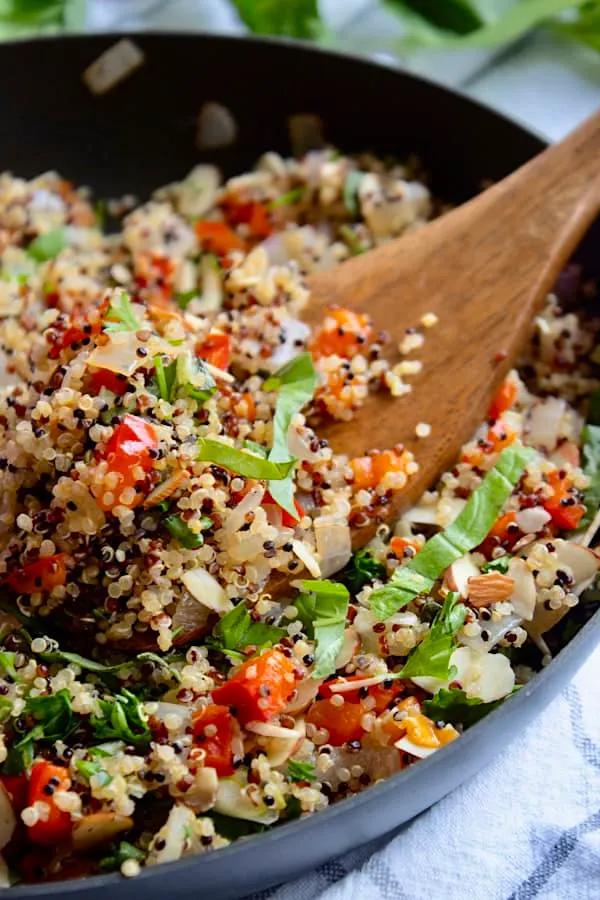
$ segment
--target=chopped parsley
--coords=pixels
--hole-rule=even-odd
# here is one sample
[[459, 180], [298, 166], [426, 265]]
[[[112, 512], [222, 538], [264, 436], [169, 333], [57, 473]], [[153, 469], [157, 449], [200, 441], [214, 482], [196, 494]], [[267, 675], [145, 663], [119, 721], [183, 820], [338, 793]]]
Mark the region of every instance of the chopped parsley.
[[314, 781], [316, 777], [316, 772], [315, 765], [308, 761], [290, 759], [288, 762], [287, 770], [289, 778], [294, 782], [303, 781]]
[[105, 332], [111, 333], [118, 332], [133, 332], [137, 331], [142, 327], [142, 323], [137, 319], [136, 314], [128, 294], [124, 291], [120, 291], [116, 298], [113, 298], [106, 314], [106, 319], [104, 327]]

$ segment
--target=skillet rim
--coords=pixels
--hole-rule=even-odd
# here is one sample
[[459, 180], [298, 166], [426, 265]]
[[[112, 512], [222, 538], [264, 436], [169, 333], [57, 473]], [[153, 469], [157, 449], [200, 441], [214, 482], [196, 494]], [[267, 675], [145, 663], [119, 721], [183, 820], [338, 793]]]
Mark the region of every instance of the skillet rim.
[[[250, 838], [242, 838], [215, 852], [194, 855], [154, 867], [143, 868], [130, 884], [141, 889], [150, 880], [197, 869], [197, 875], [205, 875], [209, 885], [211, 869], [249, 853], [277, 853], [278, 844], [303, 835], [309, 836], [311, 827], [325, 827], [343, 816], [358, 815], [362, 807], [377, 805], [385, 796], [418, 779], [425, 780], [467, 753], [471, 744], [496, 731], [506, 747], [515, 735], [508, 723], [519, 718], [519, 711], [534, 696], [541, 696], [538, 712], [564, 687], [590, 654], [600, 638], [600, 610], [598, 610], [553, 661], [508, 701], [467, 730], [458, 741], [450, 743], [436, 753], [368, 788], [317, 813], [284, 824]], [[456, 97], [468, 106], [495, 118], [508, 127], [517, 128], [538, 142], [541, 150], [549, 143], [548, 138], [515, 117], [509, 116], [458, 89], [449, 87], [423, 75], [417, 75], [390, 61], [369, 58], [335, 49], [317, 46], [309, 42], [271, 36], [248, 36], [223, 32], [139, 31], [77, 32], [64, 35], [45, 35], [35, 38], [22, 38], [2, 42], [1, 48], [34, 47], [40, 43], [91, 45], [128, 38], [139, 43], [158, 41], [210, 42], [215, 40], [233, 44], [252, 43], [258, 46], [277, 46], [324, 56], [351, 63], [366, 70], [383, 70], [400, 75], [409, 81], [425, 83], [439, 95]], [[52, 895], [85, 897], [91, 891], [123, 884], [127, 880], [118, 872], [86, 877], [12, 887], [8, 896], [20, 900], [31, 900]], [[423, 812], [459, 786], [460, 781], [420, 811]], [[362, 843], [360, 837], [346, 845], [347, 852]], [[527, 717], [528, 724], [534, 721], [536, 713]], [[379, 837], [391, 832], [388, 828]]]

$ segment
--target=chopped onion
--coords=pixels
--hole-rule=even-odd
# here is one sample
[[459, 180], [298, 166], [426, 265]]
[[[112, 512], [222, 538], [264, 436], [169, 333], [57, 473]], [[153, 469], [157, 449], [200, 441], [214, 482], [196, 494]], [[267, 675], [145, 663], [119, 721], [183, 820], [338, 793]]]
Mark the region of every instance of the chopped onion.
[[197, 123], [196, 144], [199, 149], [218, 149], [230, 146], [235, 142], [237, 135], [237, 124], [231, 111], [225, 105], [215, 102], [207, 102], [202, 107], [199, 114]]
[[429, 756], [441, 748], [437, 747], [432, 748], [422, 746], [415, 743], [405, 736], [394, 743], [394, 747], [400, 750], [408, 753], [418, 758], [423, 759]]
[[[457, 670], [451, 681], [459, 683], [468, 697], [478, 698], [484, 702], [491, 702], [505, 697], [512, 691], [515, 681], [515, 674], [507, 657], [499, 653], [491, 654], [482, 649], [465, 646], [456, 649], [452, 654], [449, 664]], [[449, 686], [449, 681], [423, 676], [410, 679], [416, 684], [432, 694]]]
[[193, 308], [196, 312], [205, 314], [211, 312], [216, 312], [221, 309], [223, 301], [223, 284], [220, 271], [214, 260], [210, 255], [205, 255], [202, 259], [200, 265], [200, 275], [202, 287], [200, 299], [193, 302]]
[[196, 817], [193, 810], [182, 804], [176, 803], [171, 809], [166, 823], [157, 833], [151, 845], [146, 862], [148, 866], [176, 860], [182, 857], [189, 834], [194, 834], [194, 828], [196, 824]]
[[336, 670], [341, 669], [348, 665], [359, 648], [360, 644], [357, 630], [352, 624], [344, 629], [344, 636], [342, 644], [335, 661], [335, 666]]
[[332, 693], [343, 693], [380, 684], [391, 677], [390, 673], [386, 672], [375, 676], [367, 677], [363, 679], [356, 679], [352, 681], [331, 683], [328, 686]]
[[314, 528], [317, 552], [320, 559], [320, 573], [322, 577], [326, 578], [342, 569], [350, 560], [352, 553], [350, 528], [346, 522], [332, 521], [331, 517], [323, 516], [314, 521]]
[[10, 799], [4, 785], [0, 784], [0, 850], [4, 848], [10, 841], [14, 830], [16, 826], [16, 819]]
[[246, 516], [250, 512], [257, 508], [261, 503], [265, 492], [263, 486], [256, 484], [244, 497], [238, 505], [231, 511], [224, 524], [223, 530], [228, 537], [232, 536], [236, 532], [244, 525]]
[[223, 588], [215, 578], [204, 567], [198, 567], [184, 573], [181, 580], [189, 592], [196, 600], [209, 609], [222, 615], [230, 611], [233, 607]]
[[311, 702], [315, 699], [322, 682], [311, 677], [308, 677], [296, 683], [295, 690], [291, 700], [287, 704], [284, 710], [284, 714], [295, 715], [306, 709]]
[[526, 620], [531, 620], [535, 611], [536, 599], [536, 590], [535, 581], [532, 572], [524, 561], [516, 556], [510, 560], [507, 574], [514, 580], [514, 588], [512, 596], [509, 598], [514, 610], [517, 615]]
[[206, 766], [199, 769], [196, 772], [192, 786], [185, 793], [185, 804], [195, 811], [195, 813], [202, 813], [212, 808], [216, 800], [219, 785], [217, 773], [214, 768]]
[[291, 541], [292, 547], [295, 554], [308, 570], [314, 579], [319, 579], [322, 574], [319, 562], [315, 557], [313, 552], [301, 541], [295, 539]]
[[298, 355], [298, 349], [302, 344], [306, 342], [310, 334], [310, 329], [306, 324], [295, 318], [289, 317], [284, 320], [281, 325], [281, 333], [284, 340], [278, 344], [275, 351], [266, 362], [266, 367], [270, 370], [274, 371], [282, 366], [293, 358]]
[[233, 383], [235, 380], [233, 376], [228, 372], [217, 367], [205, 361], [204, 360], [204, 365], [209, 372], [216, 380], [220, 380], [229, 383]]
[[267, 808], [264, 804], [255, 805], [244, 791], [245, 785], [240, 776], [220, 779], [214, 810], [219, 813], [243, 820], [255, 822], [266, 825], [272, 825], [278, 818], [278, 814], [275, 810]]
[[566, 405], [565, 401], [556, 397], [548, 397], [535, 403], [529, 415], [526, 430], [531, 444], [548, 452], [552, 452], [558, 443], [561, 423], [566, 410]]
[[215, 204], [215, 200], [220, 183], [220, 172], [214, 165], [198, 165], [193, 168], [182, 182], [177, 187], [177, 203], [179, 212], [187, 218], [192, 220], [203, 216]]
[[119, 41], [104, 52], [85, 70], [82, 77], [84, 82], [93, 94], [100, 95], [106, 93], [123, 80], [144, 63], [145, 58], [141, 49], [129, 39], [125, 38]]
[[300, 737], [282, 738], [273, 737], [269, 738], [262, 738], [261, 744], [266, 752], [269, 762], [272, 767], [280, 766], [300, 750], [306, 735], [305, 721], [301, 718], [296, 721], [296, 727], [295, 731], [299, 732]]
[[520, 530], [526, 534], [540, 532], [551, 518], [550, 514], [541, 506], [537, 506], [520, 510], [516, 513], [515, 520]]
[[245, 725], [246, 730], [265, 737], [285, 739], [293, 739], [297, 740], [303, 736], [302, 732], [298, 730], [283, 727], [269, 722], [251, 721]]

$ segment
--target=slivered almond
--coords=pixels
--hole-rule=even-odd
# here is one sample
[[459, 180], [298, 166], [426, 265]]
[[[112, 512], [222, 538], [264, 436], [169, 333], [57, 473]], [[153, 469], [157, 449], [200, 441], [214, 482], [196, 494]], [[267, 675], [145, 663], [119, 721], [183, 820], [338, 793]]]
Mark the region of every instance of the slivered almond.
[[469, 601], [473, 607], [481, 607], [488, 606], [493, 603], [506, 600], [511, 597], [514, 590], [515, 583], [513, 578], [497, 572], [488, 573], [470, 577], [467, 583]]
[[185, 481], [189, 473], [185, 470], [179, 470], [156, 487], [146, 498], [143, 505], [147, 508], [156, 505], [171, 496], [178, 487]]

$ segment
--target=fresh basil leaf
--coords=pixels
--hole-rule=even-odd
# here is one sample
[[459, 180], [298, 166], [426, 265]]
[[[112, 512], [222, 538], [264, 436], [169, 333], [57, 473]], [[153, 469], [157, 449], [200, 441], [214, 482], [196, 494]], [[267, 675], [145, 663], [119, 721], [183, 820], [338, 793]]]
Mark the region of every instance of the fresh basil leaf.
[[455, 636], [462, 626], [466, 615], [466, 607], [460, 601], [460, 596], [456, 593], [448, 593], [442, 608], [433, 621], [429, 631], [423, 640], [412, 652], [399, 674], [401, 678], [411, 678], [421, 676], [435, 677], [444, 680], [450, 676], [450, 659], [455, 647]]
[[76, 768], [88, 782], [94, 775], [101, 782], [100, 786], [104, 786], [108, 784], [112, 781], [112, 777], [105, 771], [99, 762], [86, 760], [78, 760], [76, 763]]
[[249, 439], [244, 439], [244, 447], [252, 453], [265, 459], [267, 458], [268, 454], [268, 449], [262, 445], [256, 442]]
[[440, 721], [453, 724], [461, 724], [466, 727], [470, 727], [502, 703], [503, 699], [491, 702], [485, 702], [477, 698], [469, 698], [463, 690], [457, 689], [440, 689], [433, 697], [424, 702], [424, 710], [426, 715], [435, 722]]
[[202, 533], [195, 533], [189, 527], [178, 515], [171, 515], [164, 519], [164, 524], [174, 539], [186, 549], [197, 549], [203, 546], [204, 540]]
[[2, 650], [0, 653], [0, 667], [3, 673], [16, 682], [20, 680], [20, 679], [15, 667], [15, 663], [16, 653], [11, 651]]
[[99, 863], [100, 868], [104, 871], [114, 871], [119, 869], [125, 861], [132, 859], [141, 862], [145, 859], [145, 855], [143, 851], [139, 849], [130, 843], [125, 841], [121, 841], [116, 852], [107, 856], [102, 858]]
[[[411, 601], [414, 597], [431, 589], [435, 582], [452, 563], [481, 543], [487, 535], [520, 478], [527, 464], [536, 454], [531, 448], [513, 444], [501, 452], [495, 465], [487, 474], [479, 486], [471, 495], [461, 512], [450, 526], [427, 541], [422, 549], [406, 564], [396, 569], [387, 585], [372, 592], [370, 599], [371, 608], [379, 619], [385, 619]], [[414, 581], [410, 572], [422, 576], [422, 581]]]
[[584, 492], [583, 501], [586, 507], [586, 511], [579, 524], [578, 530], [586, 529], [592, 522], [600, 506], [600, 425], [585, 425], [582, 434], [582, 440], [583, 470], [590, 480], [590, 483]]
[[287, 771], [289, 778], [293, 781], [314, 781], [316, 778], [316, 767], [312, 762], [292, 759], [289, 759], [287, 767]]
[[343, 192], [343, 202], [348, 212], [353, 219], [358, 219], [360, 212], [358, 192], [362, 181], [366, 173], [358, 170], [352, 170], [347, 175], [344, 183]]
[[304, 580], [301, 584], [302, 593], [295, 602], [300, 620], [313, 632], [315, 643], [315, 666], [312, 674], [313, 678], [323, 678], [335, 672], [336, 668], [335, 663], [343, 643], [349, 600], [349, 592], [344, 585], [328, 580]]
[[123, 332], [133, 332], [138, 331], [141, 327], [141, 323], [137, 318], [132, 304], [128, 294], [124, 291], [120, 291], [116, 298], [112, 299], [107, 312], [104, 327], [104, 331], [108, 333]]
[[247, 451], [238, 449], [216, 439], [200, 438], [198, 442], [199, 451], [197, 459], [201, 461], [212, 462], [236, 474], [260, 480], [273, 480], [277, 481], [285, 479], [293, 468], [295, 461], [288, 459], [284, 461], [277, 462], [262, 458]]
[[322, 30], [321, 22], [317, 0], [251, 0], [231, 0], [242, 22], [252, 31], [261, 34], [284, 35], [301, 39], [312, 39], [318, 37]]
[[56, 257], [67, 245], [66, 233], [64, 228], [57, 228], [38, 236], [31, 242], [27, 248], [27, 254], [30, 258], [39, 263], [45, 262]]
[[184, 310], [188, 308], [187, 307], [192, 300], [200, 296], [200, 291], [196, 288], [185, 292], [177, 292], [174, 294], [174, 298], [180, 308]]
[[348, 564], [336, 578], [347, 587], [353, 595], [357, 594], [366, 586], [373, 583], [376, 580], [384, 580], [386, 573], [386, 569], [384, 565], [375, 559], [371, 553], [365, 549], [361, 549], [354, 554]]
[[227, 653], [238, 653], [247, 646], [254, 645], [262, 649], [278, 642], [287, 632], [283, 629], [260, 622], [253, 622], [249, 612], [243, 602], [236, 606], [222, 618], [218, 622], [213, 630], [213, 639], [210, 644], [215, 648]]
[[[269, 461], [279, 463], [290, 462], [290, 474], [295, 464], [295, 460], [291, 460], [288, 445], [288, 433], [292, 419], [312, 399], [317, 383], [317, 376], [310, 353], [302, 353], [293, 359], [264, 382], [263, 389], [267, 391], [278, 390], [273, 425], [273, 445], [268, 457]], [[290, 477], [269, 483], [269, 492], [278, 505], [297, 521], [299, 516], [294, 503], [294, 479]]]
[[156, 382], [160, 398], [168, 402], [172, 402], [176, 381], [176, 362], [174, 361], [165, 367], [161, 356], [157, 355], [154, 359]]
[[292, 205], [300, 201], [306, 192], [306, 186], [298, 186], [277, 197], [269, 203], [268, 208], [270, 211], [280, 207]]
[[90, 721], [95, 737], [101, 740], [116, 738], [132, 744], [147, 744], [151, 739], [151, 733], [146, 720], [142, 712], [140, 702], [131, 691], [124, 688], [120, 694], [109, 699], [103, 699], [99, 700], [102, 716], [91, 715]]
[[254, 834], [260, 833], [267, 830], [268, 826], [259, 823], [233, 817], [210, 810], [207, 814], [213, 820], [215, 831], [218, 835], [231, 841], [235, 841], [239, 838]]
[[511, 556], [505, 555], [491, 561], [485, 563], [481, 566], [481, 570], [483, 573], [492, 572], [499, 572], [503, 574], [507, 573]]
[[74, 664], [80, 667], [82, 670], [100, 674], [115, 672], [121, 669], [126, 665], [131, 665], [131, 662], [120, 663], [115, 665], [108, 665], [83, 657], [76, 653], [60, 650], [43, 652], [36, 654], [43, 662], [50, 663], [60, 662]]

